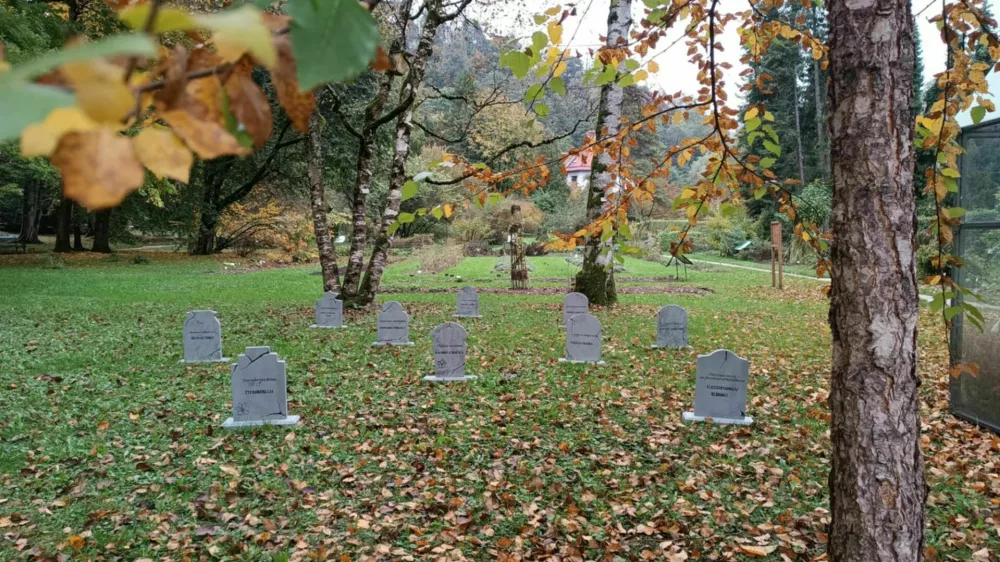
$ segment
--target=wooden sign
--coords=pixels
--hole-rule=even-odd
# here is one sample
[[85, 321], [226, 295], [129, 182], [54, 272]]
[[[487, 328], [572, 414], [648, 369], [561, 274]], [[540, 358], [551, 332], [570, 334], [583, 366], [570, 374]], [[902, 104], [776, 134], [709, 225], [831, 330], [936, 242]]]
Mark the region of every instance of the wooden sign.
[[782, 224], [778, 221], [772, 221], [771, 226], [771, 238], [772, 236], [771, 250], [772, 287], [776, 286], [780, 289], [783, 289], [783, 254], [782, 231]]

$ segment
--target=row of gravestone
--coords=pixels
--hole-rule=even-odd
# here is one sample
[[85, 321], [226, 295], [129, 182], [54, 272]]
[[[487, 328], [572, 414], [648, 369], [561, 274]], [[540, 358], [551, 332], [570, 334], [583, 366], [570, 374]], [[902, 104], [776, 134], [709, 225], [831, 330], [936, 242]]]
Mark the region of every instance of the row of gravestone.
[[[230, 428], [267, 424], [292, 424], [298, 422], [298, 416], [288, 416], [285, 395], [285, 364], [267, 347], [250, 347], [232, 367], [233, 415], [223, 426]], [[720, 350], [706, 356], [699, 356], [696, 386], [695, 411], [683, 414], [686, 421], [712, 420], [718, 423], [749, 424], [752, 420], [745, 412], [747, 386], [749, 377], [749, 362], [726, 350]], [[599, 320], [588, 313], [589, 307], [585, 294], [571, 293], [564, 298], [563, 317], [566, 330], [566, 356], [560, 362], [605, 364], [601, 360], [602, 327]], [[424, 378], [435, 383], [473, 380], [477, 377], [465, 374], [467, 332], [461, 325], [449, 322], [436, 328], [432, 334], [435, 374]], [[193, 311], [188, 313], [184, 326], [185, 362], [229, 361], [222, 356], [221, 327], [214, 311]], [[384, 305], [379, 315], [378, 340], [372, 345], [414, 345], [409, 340], [409, 317], [398, 302], [392, 301]], [[652, 348], [687, 347], [687, 312], [681, 307], [669, 305], [660, 310], [657, 319], [657, 344]], [[342, 303], [330, 292], [316, 303], [317, 327], [342, 327]], [[465, 287], [459, 292], [457, 317], [479, 317], [478, 294], [474, 288]]]

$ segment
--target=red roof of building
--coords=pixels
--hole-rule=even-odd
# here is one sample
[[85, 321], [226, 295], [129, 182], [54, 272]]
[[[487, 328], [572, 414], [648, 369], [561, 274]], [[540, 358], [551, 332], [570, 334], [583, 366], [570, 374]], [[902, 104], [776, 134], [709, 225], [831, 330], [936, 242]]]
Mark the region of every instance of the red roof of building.
[[577, 154], [571, 154], [567, 156], [564, 165], [567, 173], [578, 172], [588, 172], [591, 170], [592, 154], [588, 151], [582, 151]]

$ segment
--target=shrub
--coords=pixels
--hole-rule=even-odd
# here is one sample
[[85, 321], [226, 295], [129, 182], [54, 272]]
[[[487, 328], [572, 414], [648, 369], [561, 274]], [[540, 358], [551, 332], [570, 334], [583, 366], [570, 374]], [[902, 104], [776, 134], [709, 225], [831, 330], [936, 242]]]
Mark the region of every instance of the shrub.
[[135, 265], [147, 265], [151, 263], [151, 260], [147, 256], [140, 254], [136, 254], [131, 258], [131, 263]]
[[463, 247], [463, 255], [475, 257], [476, 256], [486, 256], [490, 254], [489, 244], [484, 240], [478, 240], [465, 243]]
[[485, 242], [490, 233], [491, 228], [488, 222], [482, 218], [474, 217], [466, 217], [454, 221], [452, 225], [452, 232], [457, 240], [461, 242]]
[[511, 206], [516, 205], [520, 206], [522, 221], [522, 232], [526, 234], [533, 234], [537, 233], [545, 217], [544, 213], [536, 206], [534, 202], [515, 199], [508, 199], [489, 208], [487, 219], [491, 229], [501, 234], [501, 239], [505, 240], [511, 224]]
[[525, 256], [543, 256], [548, 254], [549, 252], [546, 247], [546, 243], [543, 241], [540, 241], [530, 244], [525, 247]]
[[412, 259], [419, 264], [416, 269], [418, 269], [425, 274], [437, 274], [458, 264], [463, 260], [462, 247], [454, 243], [445, 245], [432, 245], [424, 246], [414, 251]]
[[749, 219], [745, 208], [734, 207], [728, 214], [723, 214], [717, 210], [712, 212], [705, 221], [704, 231], [709, 247], [725, 257], [737, 257], [736, 246], [748, 240], [754, 241], [754, 223]]
[[412, 236], [404, 238], [398, 238], [393, 240], [393, 248], [400, 249], [410, 249], [421, 248], [435, 243], [435, 236], [432, 234], [416, 234]]

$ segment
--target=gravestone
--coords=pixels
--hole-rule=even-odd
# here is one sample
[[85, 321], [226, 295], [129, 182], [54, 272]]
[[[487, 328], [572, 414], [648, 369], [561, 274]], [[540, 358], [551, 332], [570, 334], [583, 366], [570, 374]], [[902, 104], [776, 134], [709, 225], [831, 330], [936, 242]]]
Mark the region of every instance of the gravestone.
[[587, 296], [578, 292], [572, 292], [565, 295], [563, 302], [563, 311], [562, 326], [565, 328], [570, 318], [575, 315], [580, 314], [585, 314], [589, 312], [589, 300]]
[[687, 312], [681, 307], [674, 305], [666, 305], [659, 312], [657, 318], [656, 344], [652, 346], [653, 349], [670, 348], [683, 348], [688, 347], [687, 336]]
[[750, 425], [753, 421], [752, 417], [746, 415], [747, 388], [749, 376], [749, 361], [727, 350], [718, 350], [708, 355], [699, 355], [697, 362], [697, 368], [694, 412], [686, 412], [682, 415], [685, 421], [705, 421], [709, 419], [717, 424], [727, 424]]
[[230, 358], [223, 357], [222, 352], [221, 326], [215, 311], [207, 310], [197, 310], [187, 312], [183, 328], [184, 358], [181, 363], [217, 362], [230, 361]]
[[465, 368], [467, 348], [467, 331], [460, 325], [453, 322], [447, 322], [437, 327], [432, 334], [432, 343], [434, 355], [435, 374], [424, 378], [424, 380], [434, 382], [457, 382], [475, 380], [475, 376], [465, 375]]
[[378, 346], [390, 345], [395, 346], [411, 346], [415, 344], [409, 341], [409, 316], [403, 309], [400, 303], [393, 300], [384, 305], [378, 316], [377, 329], [377, 341], [372, 344]]
[[457, 313], [453, 316], [461, 318], [463, 317], [470, 318], [481, 318], [479, 310], [479, 296], [478, 291], [473, 287], [467, 286], [460, 289], [457, 296]]
[[324, 293], [323, 298], [316, 301], [315, 308], [315, 323], [310, 327], [315, 328], [326, 328], [330, 329], [343, 328], [343, 302], [336, 297], [340, 296], [336, 293], [329, 291]]
[[587, 313], [573, 315], [568, 321], [565, 351], [567, 356], [558, 360], [562, 362], [583, 363], [595, 363], [599, 365], [606, 364], [601, 359], [602, 329], [600, 321], [595, 317]]
[[224, 422], [223, 428], [234, 429], [266, 425], [295, 425], [301, 417], [288, 415], [286, 365], [276, 354], [271, 352], [270, 347], [263, 347], [247, 347], [244, 353], [240, 355], [231, 369], [231, 379], [233, 415]]

